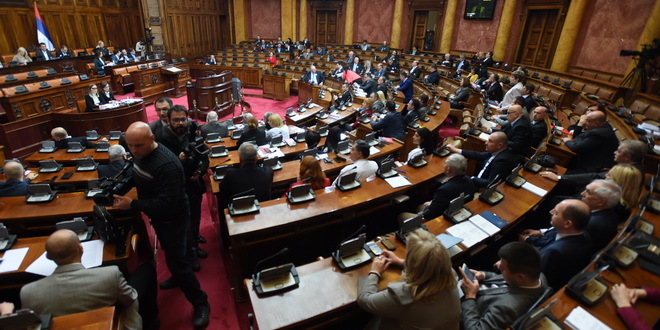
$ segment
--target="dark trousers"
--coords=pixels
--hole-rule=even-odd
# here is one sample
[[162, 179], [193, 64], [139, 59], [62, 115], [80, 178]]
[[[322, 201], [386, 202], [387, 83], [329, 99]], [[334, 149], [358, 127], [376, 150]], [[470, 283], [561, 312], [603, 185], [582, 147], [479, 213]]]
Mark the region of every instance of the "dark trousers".
[[188, 198], [190, 207], [190, 230], [191, 244], [194, 248], [198, 246], [198, 239], [200, 231], [201, 214], [202, 202], [202, 194], [191, 193], [187, 193]]
[[185, 294], [187, 300], [195, 306], [207, 303], [207, 295], [202, 289], [191, 267], [190, 260], [191, 251], [189, 239], [189, 220], [186, 216], [175, 221], [159, 221], [154, 219], [153, 224], [156, 233], [161, 246], [164, 251], [167, 265], [169, 270], [179, 286]]
[[157, 303], [157, 286], [156, 271], [153, 262], [146, 262], [137, 267], [136, 269], [127, 280], [128, 284], [134, 288], [138, 292], [139, 309], [139, 313], [142, 318], [143, 326], [144, 329], [151, 329], [155, 327], [155, 321], [157, 320], [159, 311]]

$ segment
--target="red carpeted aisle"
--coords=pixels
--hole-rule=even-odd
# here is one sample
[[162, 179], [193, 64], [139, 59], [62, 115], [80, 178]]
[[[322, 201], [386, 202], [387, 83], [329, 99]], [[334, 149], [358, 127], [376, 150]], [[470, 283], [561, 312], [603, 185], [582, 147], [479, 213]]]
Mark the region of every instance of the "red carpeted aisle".
[[[204, 291], [208, 294], [211, 307], [211, 317], [208, 329], [248, 329], [247, 315], [251, 310], [249, 302], [236, 304], [229, 283], [223, 260], [226, 256], [221, 251], [217, 233], [211, 221], [208, 200], [204, 195], [200, 233], [207, 239], [207, 243], [200, 246], [209, 254], [208, 259], [200, 259], [201, 270], [196, 274]], [[161, 329], [192, 329], [192, 307], [187, 301], [181, 291], [177, 289], [171, 290], [158, 290], [158, 302], [160, 313]], [[296, 105], [298, 98], [294, 96], [285, 101], [275, 101], [258, 97], [245, 96], [245, 101], [251, 104], [253, 113], [256, 117], [261, 119], [264, 113], [269, 111], [280, 114], [283, 118], [287, 108]], [[158, 250], [157, 257], [157, 273], [159, 282], [168, 279], [170, 275], [165, 263], [163, 251]], [[146, 108], [148, 120], [152, 121], [157, 118], [153, 104]], [[187, 96], [172, 100], [175, 104], [187, 107]], [[261, 90], [246, 90], [245, 94], [260, 94]], [[149, 230], [150, 242], [154, 243], [153, 230]], [[134, 95], [129, 94], [116, 97], [120, 100]], [[228, 119], [232, 116], [228, 116], [224, 119]], [[206, 118], [200, 118], [201, 122]], [[237, 114], [241, 111], [237, 109]]]

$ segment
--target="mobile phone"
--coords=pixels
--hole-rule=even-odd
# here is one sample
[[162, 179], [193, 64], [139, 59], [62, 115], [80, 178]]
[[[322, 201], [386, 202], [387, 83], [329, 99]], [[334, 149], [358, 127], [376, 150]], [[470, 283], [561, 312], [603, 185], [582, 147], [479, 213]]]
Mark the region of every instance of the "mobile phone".
[[343, 158], [339, 157], [335, 157], [334, 160], [338, 163], [344, 162], [345, 160]]
[[388, 250], [393, 251], [396, 249], [396, 245], [395, 245], [387, 238], [385, 238], [381, 240], [381, 242]]
[[470, 270], [466, 264], [464, 263], [463, 262], [462, 269], [466, 275], [470, 280], [470, 281], [474, 281], [475, 280], [474, 275]]
[[329, 158], [325, 158], [323, 159], [325, 163], [329, 163], [330, 165], [332, 162], [333, 161]]
[[73, 174], [73, 172], [66, 172], [62, 177], [62, 179], [69, 179]]
[[377, 256], [381, 254], [383, 251], [375, 242], [371, 241], [366, 243], [368, 248], [370, 249], [373, 254]]

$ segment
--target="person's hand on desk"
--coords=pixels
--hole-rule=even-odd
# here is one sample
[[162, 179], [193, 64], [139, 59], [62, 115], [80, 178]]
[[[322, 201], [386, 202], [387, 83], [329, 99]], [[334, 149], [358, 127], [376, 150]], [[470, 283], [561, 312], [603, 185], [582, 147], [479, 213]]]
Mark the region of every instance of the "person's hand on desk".
[[38, 177], [38, 173], [36, 172], [31, 172], [27, 174], [27, 178], [30, 180], [33, 180], [37, 178]]
[[400, 267], [403, 267], [404, 261], [405, 260], [399, 257], [391, 251], [387, 250], [385, 250], [381, 253], [381, 257], [382, 257], [389, 261], [391, 264], [396, 265]]
[[456, 147], [451, 144], [448, 144], [444, 147], [447, 148], [450, 152], [455, 153], [460, 153], [461, 151], [462, 150]]
[[479, 288], [479, 280], [483, 280], [484, 276], [485, 276], [483, 272], [473, 271], [475, 270], [470, 270], [474, 276], [474, 281], [471, 281], [467, 276], [462, 268], [458, 268], [462, 278], [461, 284], [461, 288], [463, 292], [466, 299], [475, 299], [477, 295]]
[[381, 255], [382, 256], [378, 256], [372, 260], [372, 262], [370, 274], [375, 272], [379, 275], [379, 279], [383, 273], [389, 266], [391, 263], [391, 261]]
[[520, 241], [524, 242], [528, 237], [537, 236], [542, 236], [542, 232], [540, 230], [528, 229], [524, 229], [519, 235], [519, 241]]
[[131, 204], [133, 199], [129, 197], [118, 195], [113, 195], [114, 200], [113, 203], [113, 208], [124, 210], [127, 210], [131, 208]]
[[564, 137], [563, 139], [562, 137], [562, 141], [565, 143], [572, 140], [572, 138], [568, 137]]
[[610, 291], [612, 298], [616, 304], [618, 308], [625, 307], [630, 307], [636, 302], [638, 298], [646, 298], [646, 291], [643, 289], [629, 289], [623, 283], [613, 285]]
[[556, 182], [559, 181], [560, 177], [555, 173], [548, 171], [544, 171], [539, 173], [539, 175], [543, 177], [551, 180]]

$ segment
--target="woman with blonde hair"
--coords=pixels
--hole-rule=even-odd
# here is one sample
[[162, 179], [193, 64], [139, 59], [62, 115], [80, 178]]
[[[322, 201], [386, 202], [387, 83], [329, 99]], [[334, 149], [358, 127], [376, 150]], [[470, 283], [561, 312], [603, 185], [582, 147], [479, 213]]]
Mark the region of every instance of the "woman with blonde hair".
[[330, 182], [329, 178], [327, 178], [322, 170], [320, 163], [314, 156], [307, 155], [301, 160], [299, 174], [297, 181], [290, 186], [288, 191], [290, 191], [293, 187], [308, 183], [310, 183], [313, 190], [323, 189], [324, 188], [330, 186]]
[[628, 218], [632, 209], [637, 205], [641, 193], [641, 189], [644, 176], [640, 173], [638, 169], [633, 166], [628, 164], [613, 166], [606, 175], [606, 179], [614, 181], [621, 189], [621, 196], [619, 204], [615, 208], [620, 220], [623, 220]]
[[95, 84], [90, 84], [87, 89], [85, 96], [86, 106], [85, 112], [92, 112], [99, 109], [100, 104], [102, 104], [101, 99], [98, 88], [99, 87]]
[[379, 90], [373, 95], [376, 95], [376, 99], [375, 99], [372, 107], [375, 112], [384, 112], [385, 104], [387, 100], [383, 92]]
[[[457, 287], [456, 275], [451, 267], [451, 259], [446, 249], [434, 235], [422, 229], [418, 229], [408, 234], [405, 259], [400, 258], [390, 251], [385, 251], [378, 257], [373, 260], [371, 270], [368, 275], [359, 279], [357, 301], [361, 308], [375, 315], [366, 329], [404, 328], [417, 329], [459, 329], [461, 315], [460, 302]], [[378, 282], [384, 271], [392, 264], [404, 267], [401, 277], [402, 281], [389, 283], [386, 289], [378, 292]]]
[[30, 62], [32, 62], [32, 58], [29, 55], [27, 51], [24, 47], [19, 47], [16, 54], [13, 58], [12, 61], [14, 61], [18, 63], [18, 65], [25, 65]]
[[283, 140], [290, 138], [288, 126], [284, 124], [281, 117], [277, 114], [271, 114], [268, 118], [268, 122], [271, 127], [266, 133], [266, 138], [268, 142], [273, 138], [281, 135]]

